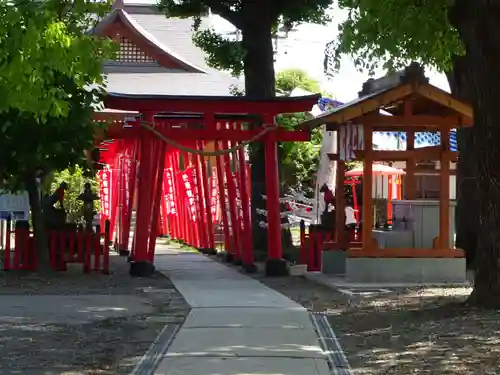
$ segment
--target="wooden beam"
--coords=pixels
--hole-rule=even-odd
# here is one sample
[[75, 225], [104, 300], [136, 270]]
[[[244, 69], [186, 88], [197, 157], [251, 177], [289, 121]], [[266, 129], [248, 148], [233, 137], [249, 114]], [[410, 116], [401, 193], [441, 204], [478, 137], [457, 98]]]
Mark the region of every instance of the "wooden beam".
[[447, 116], [443, 117], [439, 116], [415, 115], [401, 116], [392, 116], [376, 114], [371, 114], [369, 115], [365, 115], [355, 119], [353, 121], [361, 124], [368, 123], [372, 125], [374, 130], [395, 130], [406, 131], [409, 129], [413, 129], [417, 128], [425, 130], [427, 129], [437, 131], [439, 127], [444, 125], [452, 128], [458, 126], [460, 120], [458, 116]]
[[450, 94], [436, 87], [429, 84], [419, 85], [417, 89], [418, 94], [419, 94], [426, 98], [431, 100], [455, 111], [460, 114], [464, 115], [470, 121], [466, 121], [462, 126], [467, 126], [466, 124], [470, 123], [472, 125], [473, 114], [473, 110], [471, 106], [455, 98]]
[[[440, 146], [429, 146], [431, 147], [420, 148], [413, 151], [404, 150], [402, 151], [392, 150], [388, 151], [382, 150], [373, 150], [372, 155], [374, 161], [406, 161], [412, 158], [414, 158], [416, 162], [423, 160], [440, 160]], [[449, 161], [454, 161], [458, 160], [458, 152], [453, 151], [449, 151], [444, 154]], [[365, 156], [364, 150], [355, 151], [356, 160], [363, 160]], [[333, 153], [329, 153], [328, 156], [330, 160], [335, 161], [339, 160], [339, 154]]]

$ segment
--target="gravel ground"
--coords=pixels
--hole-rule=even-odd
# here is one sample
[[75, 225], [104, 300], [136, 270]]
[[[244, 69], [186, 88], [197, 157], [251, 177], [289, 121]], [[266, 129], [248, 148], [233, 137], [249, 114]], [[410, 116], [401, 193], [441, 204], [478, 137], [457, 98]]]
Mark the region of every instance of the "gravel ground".
[[326, 312], [333, 329], [346, 353], [354, 374], [399, 374], [452, 375], [500, 374], [500, 311], [483, 311], [465, 307], [462, 303], [470, 292], [469, 288], [444, 288], [392, 289], [391, 293], [367, 297], [353, 297], [300, 277], [278, 278], [268, 278], [258, 273], [255, 278], [312, 311]]
[[[111, 317], [108, 313], [93, 311], [91, 316], [79, 321], [71, 320], [63, 314], [74, 307], [73, 315], [83, 312], [79, 306], [60, 305], [60, 315], [53, 313], [49, 306], [41, 306], [39, 310], [50, 311], [50, 319], [45, 315], [37, 315], [35, 310], [26, 312], [23, 316], [31, 318], [17, 318], [3, 314], [0, 302], [0, 374], [47, 375], [114, 375], [129, 374], [139, 359], [146, 352], [166, 323], [181, 324], [188, 312], [189, 307], [167, 278], [159, 273], [148, 279], [131, 278], [128, 273], [128, 265], [123, 257], [111, 256], [111, 275], [82, 275], [61, 273], [42, 278], [36, 275], [9, 272], [0, 274], [0, 301], [27, 300], [26, 295], [33, 296], [42, 304], [45, 298], [48, 304], [55, 300], [90, 300], [100, 298], [101, 302], [109, 296], [109, 301], [127, 301], [133, 305], [136, 300], [143, 305], [138, 310], [117, 306]], [[20, 306], [9, 306], [9, 311]]]

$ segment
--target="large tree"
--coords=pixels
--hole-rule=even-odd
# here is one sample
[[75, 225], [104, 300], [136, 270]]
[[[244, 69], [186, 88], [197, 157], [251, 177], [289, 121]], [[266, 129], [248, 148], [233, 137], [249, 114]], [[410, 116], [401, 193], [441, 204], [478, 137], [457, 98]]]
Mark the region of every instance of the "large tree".
[[[273, 42], [273, 37], [278, 31], [279, 27], [291, 28], [304, 22], [323, 23], [328, 22], [329, 18], [326, 12], [334, 0], [311, 0], [307, 1], [299, 0], [160, 0], [160, 5], [167, 17], [191, 17], [195, 19], [194, 28], [198, 31], [194, 37], [195, 43], [207, 53], [207, 62], [212, 66], [219, 69], [231, 71], [234, 75], [238, 76], [243, 72], [245, 81], [245, 96], [254, 99], [262, 99], [271, 98], [276, 95]], [[252, 146], [251, 154], [252, 172], [252, 205], [254, 221], [259, 220], [255, 213], [255, 209], [263, 206], [262, 195], [265, 191], [264, 154], [258, 144]], [[201, 18], [208, 13], [208, 9], [228, 21], [241, 32], [241, 41], [230, 40], [211, 29], [200, 29]], [[258, 225], [254, 225], [254, 247], [266, 247], [265, 234]]]
[[110, 41], [94, 38], [89, 32], [98, 17], [109, 11], [109, 4], [104, 2], [53, 0], [39, 2], [26, 0], [2, 1], [0, 3], [0, 77], [0, 158], [0, 178], [3, 190], [17, 191], [24, 190], [28, 192], [36, 241], [42, 270], [48, 268], [47, 236], [45, 231], [37, 179], [54, 170], [61, 170], [84, 161], [84, 151], [92, 147], [95, 132], [100, 125], [92, 122], [92, 112], [99, 104], [104, 82], [101, 73], [101, 67], [103, 60], [112, 56], [115, 47]]
[[487, 1], [471, 2], [466, 0], [444, 1], [392, 1], [376, 2], [365, 0], [339, 0], [339, 6], [349, 10], [348, 18], [340, 27], [340, 37], [332, 43], [327, 51], [326, 65], [333, 71], [338, 67], [339, 57], [345, 53], [354, 55], [356, 64], [368, 70], [381, 63], [388, 68], [398, 68], [413, 59], [446, 72], [452, 92], [459, 97], [472, 103], [474, 108], [474, 128], [470, 131], [459, 130], [458, 135], [460, 154], [458, 173], [457, 243], [469, 253], [475, 252], [475, 288], [470, 301], [484, 306], [500, 302], [500, 275], [499, 264], [500, 253], [498, 228], [500, 224], [499, 212], [500, 194], [497, 183], [499, 175], [494, 166], [500, 162], [496, 144], [500, 138], [499, 128], [493, 125], [499, 121], [499, 115], [494, 103], [499, 85], [497, 64], [500, 58], [499, 46], [494, 25], [500, 18], [497, 9], [500, 1]]
[[[318, 167], [319, 157], [319, 151], [321, 144], [322, 135], [320, 129], [313, 130], [311, 142], [285, 142], [280, 145], [280, 150], [282, 158], [280, 173], [280, 180], [284, 188], [302, 192], [307, 196], [313, 197], [314, 193], [314, 186], [313, 182]], [[307, 92], [316, 93], [321, 91], [319, 82], [310, 77], [307, 72], [301, 69], [292, 68], [278, 72], [276, 76], [276, 91], [282, 95], [288, 96], [296, 89], [301, 89]], [[297, 113], [295, 114], [285, 114], [278, 116], [277, 121], [280, 126], [289, 129], [294, 129], [299, 123], [308, 119], [311, 115], [308, 113]]]

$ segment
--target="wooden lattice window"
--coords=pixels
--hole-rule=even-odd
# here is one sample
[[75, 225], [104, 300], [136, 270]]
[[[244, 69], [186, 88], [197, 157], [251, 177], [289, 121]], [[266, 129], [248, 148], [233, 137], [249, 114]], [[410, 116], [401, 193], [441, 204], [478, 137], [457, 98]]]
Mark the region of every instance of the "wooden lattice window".
[[125, 37], [121, 36], [120, 39], [120, 48], [118, 54], [117, 59], [114, 63], [123, 64], [157, 64], [157, 61], [152, 58], [133, 43], [132, 41]]

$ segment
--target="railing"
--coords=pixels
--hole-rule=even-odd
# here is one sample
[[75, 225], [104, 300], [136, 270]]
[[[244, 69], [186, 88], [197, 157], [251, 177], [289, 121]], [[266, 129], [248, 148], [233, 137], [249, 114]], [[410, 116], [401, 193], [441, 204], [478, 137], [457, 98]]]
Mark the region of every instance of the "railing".
[[[105, 225], [105, 229], [102, 233], [99, 225], [95, 226], [95, 230], [85, 230], [82, 226], [49, 231], [48, 238], [50, 265], [53, 270], [60, 271], [66, 271], [69, 263], [83, 263], [83, 273], [98, 272], [109, 274], [109, 256], [110, 224], [108, 219]], [[14, 270], [37, 271], [39, 263], [38, 254], [34, 235], [27, 225], [17, 225], [15, 230], [11, 229], [10, 219], [7, 224], [6, 242], [3, 257], [3, 267], [5, 271]], [[14, 234], [14, 247], [11, 246], [11, 238]], [[104, 243], [100, 244], [102, 239]]]

